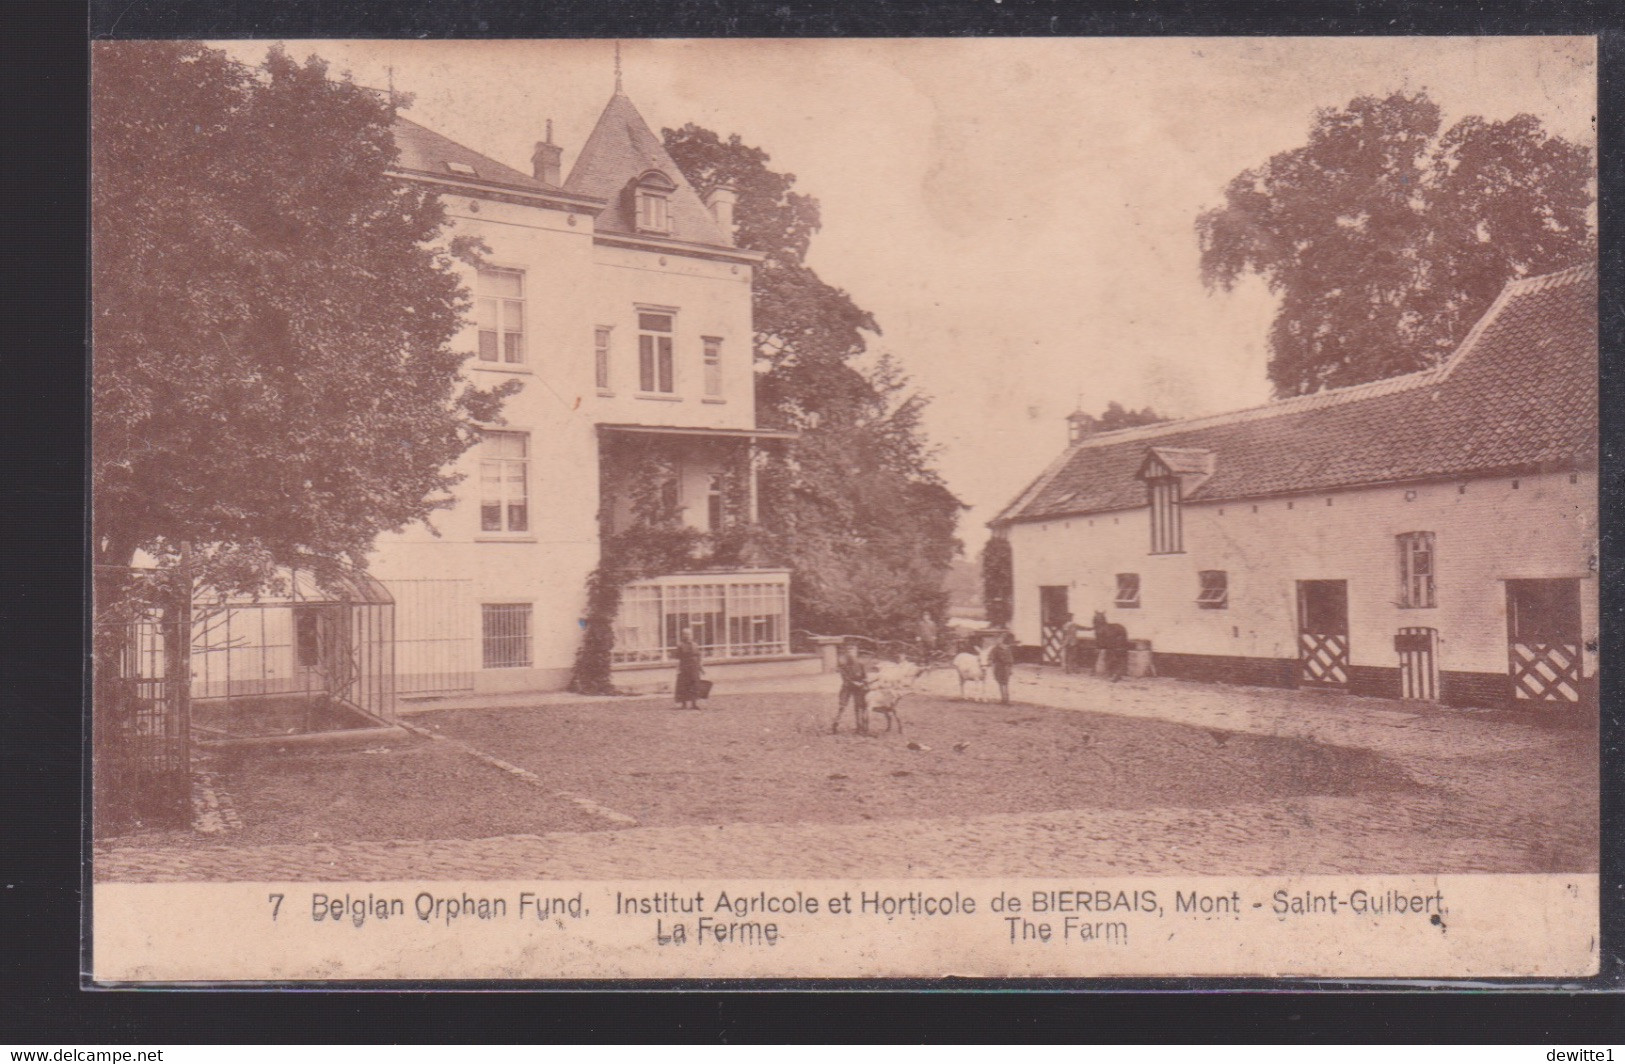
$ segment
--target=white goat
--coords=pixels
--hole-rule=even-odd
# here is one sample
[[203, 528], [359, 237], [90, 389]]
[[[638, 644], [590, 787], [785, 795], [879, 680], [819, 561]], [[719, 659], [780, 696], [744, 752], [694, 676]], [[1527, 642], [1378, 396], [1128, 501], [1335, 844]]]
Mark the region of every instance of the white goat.
[[960, 689], [960, 699], [966, 699], [967, 684], [972, 685], [972, 698], [976, 701], [987, 701], [986, 683], [987, 675], [986, 659], [968, 650], [959, 652], [951, 661], [958, 677]]
[[897, 711], [897, 706], [903, 697], [915, 691], [918, 680], [925, 670], [922, 666], [907, 661], [880, 663], [868, 686], [868, 705], [870, 710], [887, 716], [887, 732], [896, 723], [899, 733], [903, 733], [903, 723]]

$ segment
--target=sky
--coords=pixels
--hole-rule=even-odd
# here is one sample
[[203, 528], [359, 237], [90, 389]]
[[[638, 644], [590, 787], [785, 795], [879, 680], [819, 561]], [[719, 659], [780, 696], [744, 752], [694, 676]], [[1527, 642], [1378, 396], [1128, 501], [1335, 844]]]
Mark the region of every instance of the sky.
[[[948, 486], [970, 506], [959, 529], [972, 558], [985, 537], [984, 523], [1059, 454], [1066, 441], [1065, 416], [1079, 407], [1098, 414], [1111, 400], [1177, 417], [1213, 413], [1268, 401], [1266, 336], [1275, 304], [1256, 280], [1212, 294], [1201, 283], [1194, 222], [1236, 174], [1303, 143], [1316, 108], [1341, 106], [1357, 95], [1426, 90], [1449, 124], [1470, 113], [1496, 120], [1531, 112], [1553, 133], [1594, 146], [1595, 48], [1591, 38], [1385, 38], [935, 39], [901, 40], [625, 40], [620, 47], [625, 90], [655, 131], [691, 121], [761, 148], [823, 207], [809, 262], [827, 282], [845, 289], [881, 324], [870, 351], [892, 353], [931, 401], [926, 423]], [[319, 55], [360, 83], [412, 93], [411, 119], [527, 173], [532, 148], [551, 118], [567, 172], [613, 88], [614, 43], [607, 41], [290, 41], [293, 56]], [[267, 42], [234, 42], [224, 47], [242, 59], [259, 61]]]

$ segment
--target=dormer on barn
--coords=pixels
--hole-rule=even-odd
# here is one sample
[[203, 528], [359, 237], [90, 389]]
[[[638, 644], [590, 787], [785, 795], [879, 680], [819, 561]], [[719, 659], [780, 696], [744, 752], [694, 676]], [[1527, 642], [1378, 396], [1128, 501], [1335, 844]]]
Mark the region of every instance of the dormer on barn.
[[1150, 552], [1154, 554], [1183, 553], [1183, 535], [1182, 505], [1216, 470], [1216, 454], [1209, 449], [1153, 447], [1148, 449], [1136, 475], [1146, 483], [1150, 520]]

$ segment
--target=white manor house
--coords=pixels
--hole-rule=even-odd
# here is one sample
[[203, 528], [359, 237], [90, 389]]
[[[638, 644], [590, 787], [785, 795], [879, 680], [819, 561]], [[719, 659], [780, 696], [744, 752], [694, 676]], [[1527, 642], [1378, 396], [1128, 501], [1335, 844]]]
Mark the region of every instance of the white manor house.
[[[446, 206], [452, 235], [478, 236], [488, 250], [465, 273], [475, 312], [460, 345], [471, 352], [465, 372], [482, 386], [512, 379], [524, 385], [457, 468], [464, 475], [455, 504], [423, 524], [380, 538], [367, 569], [337, 594], [295, 578], [292, 601], [236, 604], [219, 619], [194, 626], [191, 697], [229, 703], [322, 691], [375, 717], [391, 718], [400, 699], [565, 688], [587, 623], [587, 579], [600, 562], [601, 534], [626, 526], [631, 500], [602, 497], [601, 467], [619, 447], [658, 455], [661, 500], [699, 533], [721, 533], [757, 522], [756, 476], [765, 452], [792, 435], [756, 424], [751, 285], [760, 254], [734, 246], [733, 191], [723, 186], [702, 202], [619, 84], [565, 178], [549, 124], [528, 173], [498, 162], [405, 118], [397, 119], [398, 179], [435, 188]], [[612, 656], [617, 686], [648, 688], [670, 683], [672, 653], [682, 631], [697, 632], [712, 675], [817, 670], [817, 658], [790, 653], [789, 571], [755, 567], [710, 568], [702, 557], [693, 570], [632, 583], [624, 588]]]

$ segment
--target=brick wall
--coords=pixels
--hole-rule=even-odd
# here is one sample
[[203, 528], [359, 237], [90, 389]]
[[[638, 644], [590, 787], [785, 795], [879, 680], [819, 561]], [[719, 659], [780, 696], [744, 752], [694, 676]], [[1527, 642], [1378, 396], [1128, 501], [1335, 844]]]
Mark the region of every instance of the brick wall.
[[1298, 662], [1294, 659], [1259, 658], [1158, 652], [1153, 657], [1159, 676], [1196, 681], [1291, 688], [1297, 685]]

